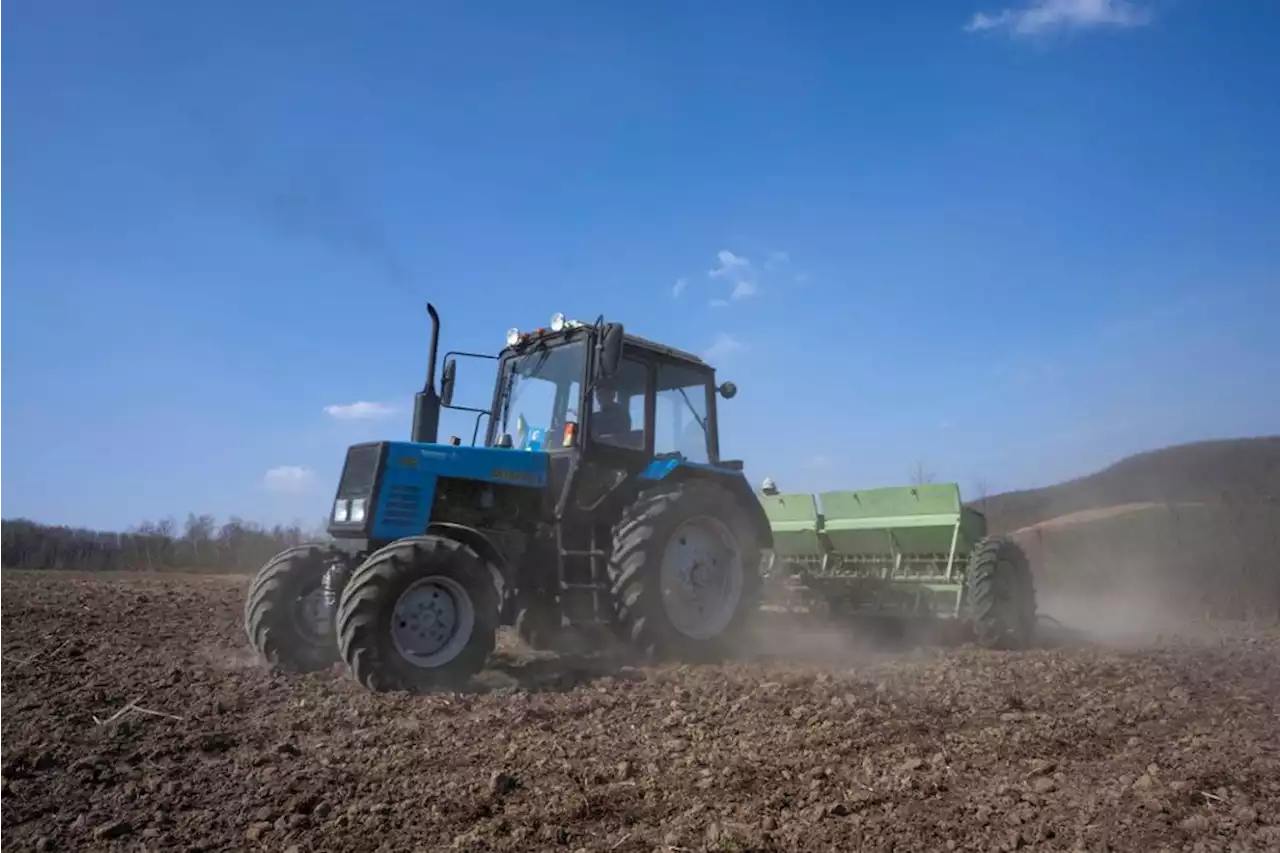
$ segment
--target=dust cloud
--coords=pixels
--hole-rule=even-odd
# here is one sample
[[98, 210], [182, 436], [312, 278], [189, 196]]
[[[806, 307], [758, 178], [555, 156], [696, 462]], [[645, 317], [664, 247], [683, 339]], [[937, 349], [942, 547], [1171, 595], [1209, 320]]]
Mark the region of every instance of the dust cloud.
[[1275, 623], [1280, 612], [1280, 551], [1270, 542], [1280, 530], [1280, 512], [1273, 507], [1145, 504], [1077, 514], [1025, 528], [1013, 534], [1028, 552], [1036, 578], [1039, 610], [1094, 641], [1109, 645], [1132, 645], [1175, 639], [1205, 639]]
[[[1026, 550], [1035, 578], [1038, 615], [1035, 646], [1042, 649], [1086, 646], [1121, 650], [1208, 642], [1280, 627], [1280, 547], [1272, 541], [1280, 534], [1280, 511], [1268, 506], [1181, 504], [1132, 504], [1077, 512], [1015, 531], [1011, 536]], [[907, 656], [937, 655], [970, 639], [962, 627], [944, 619], [922, 624], [877, 624], [855, 616], [838, 619], [815, 613], [766, 611], [761, 613], [742, 651], [741, 658], [854, 667]]]

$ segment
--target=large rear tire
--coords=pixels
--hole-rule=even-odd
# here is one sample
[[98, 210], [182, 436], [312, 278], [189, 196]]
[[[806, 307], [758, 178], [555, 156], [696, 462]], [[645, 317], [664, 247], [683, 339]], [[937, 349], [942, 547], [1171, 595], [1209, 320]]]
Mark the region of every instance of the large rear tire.
[[482, 669], [494, 649], [502, 599], [502, 576], [467, 545], [450, 538], [429, 534], [401, 539], [373, 553], [353, 574], [342, 593], [336, 616], [339, 654], [354, 678], [369, 690], [423, 692], [460, 688]]
[[323, 578], [332, 563], [332, 556], [326, 547], [311, 544], [291, 548], [279, 554], [263, 566], [251, 584], [245, 607], [245, 628], [250, 643], [259, 656], [269, 664], [287, 672], [302, 673], [326, 669], [338, 660], [332, 617], [324, 601]]
[[1033, 643], [1036, 620], [1036, 602], [1033, 578], [1025, 551], [1014, 541], [1004, 537], [988, 537], [978, 542], [968, 559], [967, 582], [969, 615], [976, 640], [983, 647], [997, 649], [1024, 649]]
[[719, 659], [732, 652], [749, 617], [758, 610], [761, 588], [759, 539], [749, 514], [732, 493], [711, 480], [689, 479], [664, 483], [641, 493], [615, 526], [609, 570], [619, 627], [625, 641], [650, 660], [677, 658], [704, 662]]

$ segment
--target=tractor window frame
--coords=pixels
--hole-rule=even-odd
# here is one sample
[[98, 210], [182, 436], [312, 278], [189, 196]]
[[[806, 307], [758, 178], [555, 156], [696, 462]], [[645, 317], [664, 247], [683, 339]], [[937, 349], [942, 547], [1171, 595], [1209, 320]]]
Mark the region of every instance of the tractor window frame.
[[[653, 370], [649, 360], [643, 357], [642, 353], [625, 348], [615, 379], [628, 370], [640, 370], [637, 378], [643, 377], [638, 393], [632, 394], [629, 401], [631, 426], [631, 433], [640, 432], [640, 441], [638, 445], [610, 441], [600, 436], [597, 431], [597, 421], [600, 411], [594, 388], [583, 402], [584, 407], [589, 407], [591, 411], [584, 439], [593, 445], [651, 456], [653, 444], [653, 422], [651, 417], [653, 385]], [[635, 418], [634, 405], [636, 399], [640, 400], [639, 421]]]
[[[679, 386], [688, 389], [699, 383], [704, 389], [707, 456], [705, 464], [721, 465], [718, 417], [718, 394], [713, 367], [693, 357], [682, 358], [678, 351], [672, 352], [643, 340], [635, 341], [628, 336], [623, 345], [623, 363], [634, 362], [643, 366], [647, 372], [643, 408], [643, 449], [605, 442], [597, 442], [591, 437], [590, 414], [584, 419], [585, 409], [592, 406], [590, 373], [594, 368], [594, 354], [591, 350], [596, 338], [590, 328], [577, 328], [550, 339], [546, 345], [559, 347], [578, 342], [586, 343], [589, 351], [580, 379], [569, 385], [569, 395], [577, 398], [579, 440], [576, 444], [582, 446], [597, 445], [610, 451], [643, 454], [652, 460], [655, 456], [657, 393], [661, 383], [660, 372], [677, 371], [695, 381]], [[486, 437], [486, 446], [494, 446], [502, 433], [499, 419], [507, 361], [520, 355], [507, 348], [500, 355], [494, 390], [492, 410]], [[578, 447], [564, 447], [553, 441], [543, 452], [574, 451]]]
[[[582, 334], [573, 334], [548, 340], [541, 345], [552, 350], [568, 349], [576, 346], [582, 349], [581, 369], [577, 377], [568, 377], [563, 383], [557, 382], [555, 400], [553, 407], [557, 416], [566, 421], [569, 408], [576, 408], [580, 425], [582, 407], [586, 402], [584, 390], [587, 386], [586, 376], [591, 360], [590, 338]], [[501, 415], [508, 404], [504, 390], [511, 365], [518, 359], [528, 356], [537, 349], [514, 351], [507, 349], [500, 355], [486, 439], [486, 446], [495, 446], [504, 429]], [[572, 451], [573, 447], [566, 447], [559, 441], [550, 441], [541, 451], [550, 453]], [[557, 427], [563, 428], [563, 423], [544, 425], [550, 434]]]
[[[657, 440], [659, 429], [657, 422], [658, 395], [665, 390], [685, 389], [690, 395], [690, 403], [696, 406], [699, 401], [698, 396], [692, 389], [701, 385], [703, 409], [696, 413], [702, 417], [705, 446], [705, 458], [684, 457], [694, 464], [719, 465], [718, 421], [716, 408], [717, 396], [714, 370], [706, 366], [678, 359], [657, 357], [654, 366], [655, 371], [651, 387], [650, 404], [653, 408], [653, 450], [657, 453]], [[679, 451], [679, 440], [672, 432], [677, 446], [662, 451], [662, 455], [670, 455]]]
[[657, 395], [662, 383], [661, 376], [671, 371], [677, 371], [692, 382], [679, 386], [687, 389], [702, 384], [705, 403], [706, 445], [706, 460], [691, 460], [705, 464], [718, 465], [720, 460], [716, 385], [714, 369], [704, 363], [675, 357], [650, 347], [628, 341], [624, 346], [623, 359], [643, 363], [649, 371], [645, 397], [645, 453], [648, 458], [657, 458], [655, 443], [657, 435]]

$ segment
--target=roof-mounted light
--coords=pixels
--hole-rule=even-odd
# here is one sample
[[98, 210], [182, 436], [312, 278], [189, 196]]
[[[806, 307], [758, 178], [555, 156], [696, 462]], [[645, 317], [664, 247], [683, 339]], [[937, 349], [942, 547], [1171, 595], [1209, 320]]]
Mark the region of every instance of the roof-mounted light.
[[563, 331], [566, 325], [566, 318], [564, 314], [559, 311], [551, 316], [550, 327], [552, 331], [557, 333]]
[[506, 338], [507, 345], [510, 347], [515, 347], [520, 343], [521, 335], [518, 328], [513, 327], [507, 331]]

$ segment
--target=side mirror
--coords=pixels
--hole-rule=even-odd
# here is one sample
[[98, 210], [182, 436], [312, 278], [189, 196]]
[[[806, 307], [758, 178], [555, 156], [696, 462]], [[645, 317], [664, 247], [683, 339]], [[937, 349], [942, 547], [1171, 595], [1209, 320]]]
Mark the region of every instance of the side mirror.
[[601, 336], [599, 359], [597, 363], [597, 378], [610, 378], [618, 371], [622, 355], [624, 336], [624, 326], [619, 323], [610, 323], [605, 326]]
[[719, 386], [717, 390], [720, 395], [726, 400], [731, 399], [736, 396], [738, 390], [735, 384], [730, 381], [726, 381]]
[[450, 359], [444, 366], [441, 382], [440, 400], [442, 405], [449, 406], [452, 400], [455, 384], [457, 363], [455, 359]]

